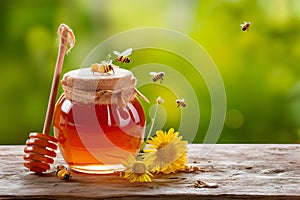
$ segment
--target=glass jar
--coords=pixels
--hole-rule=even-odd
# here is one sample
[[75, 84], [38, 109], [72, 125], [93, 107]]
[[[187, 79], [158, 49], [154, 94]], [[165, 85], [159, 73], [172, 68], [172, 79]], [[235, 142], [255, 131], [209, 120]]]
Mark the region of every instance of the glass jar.
[[139, 101], [136, 97], [136, 92], [135, 88], [136, 80], [132, 73], [127, 70], [119, 68], [114, 68], [114, 73], [101, 74], [96, 72], [91, 72], [90, 68], [82, 68], [77, 70], [71, 71], [65, 74], [62, 80], [62, 84], [64, 92], [56, 104], [56, 108], [54, 114], [54, 135], [59, 141], [60, 151], [64, 159], [71, 169], [81, 172], [88, 173], [105, 174], [124, 169], [122, 162], [125, 158], [126, 160], [130, 154], [136, 154], [140, 147], [144, 136], [145, 126], [145, 117], [143, 109]]

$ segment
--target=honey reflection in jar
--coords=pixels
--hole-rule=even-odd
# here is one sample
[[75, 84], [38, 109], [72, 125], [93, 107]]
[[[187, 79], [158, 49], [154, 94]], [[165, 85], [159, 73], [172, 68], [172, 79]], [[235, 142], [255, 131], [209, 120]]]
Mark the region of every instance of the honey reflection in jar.
[[64, 159], [73, 170], [88, 173], [104, 174], [123, 169], [122, 161], [127, 158], [130, 154], [135, 154], [139, 149], [144, 135], [145, 125], [145, 117], [143, 109], [139, 101], [135, 98], [128, 103], [126, 107], [122, 108], [114, 104], [103, 105], [99, 104], [86, 104], [78, 102], [73, 102], [63, 96], [57, 103], [54, 118], [54, 131], [55, 137], [59, 139], [61, 153]]

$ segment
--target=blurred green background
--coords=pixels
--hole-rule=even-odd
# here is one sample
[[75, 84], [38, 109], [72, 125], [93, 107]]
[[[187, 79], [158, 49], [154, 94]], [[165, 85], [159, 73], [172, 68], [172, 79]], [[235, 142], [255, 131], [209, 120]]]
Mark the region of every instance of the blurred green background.
[[[300, 143], [300, 5], [300, 0], [192, 0], [168, 0], [154, 1], [132, 0], [123, 1], [113, 0], [108, 1], [100, 0], [77, 0], [73, 1], [39, 0], [5, 0], [0, 2], [0, 22], [1, 26], [0, 37], [0, 110], [0, 144], [24, 144], [30, 131], [42, 131], [42, 129], [57, 53], [58, 42], [57, 29], [60, 23], [67, 23], [73, 30], [77, 39], [75, 46], [65, 60], [63, 73], [79, 67], [89, 52], [100, 42], [117, 33], [131, 29], [143, 27], [162, 27], [179, 31], [191, 37], [204, 47], [218, 67], [224, 82], [227, 98], [227, 113], [223, 131], [217, 143]], [[204, 93], [202, 97], [201, 123], [199, 133], [193, 142], [201, 142], [210, 118], [210, 106], [209, 95]], [[157, 62], [165, 63], [163, 59], [172, 59], [167, 56], [163, 57], [156, 52], [149, 52], [143, 59], [153, 58]], [[253, 24], [248, 32], [241, 31], [240, 24], [244, 21], [249, 21]], [[149, 92], [148, 98], [153, 100], [158, 96]], [[191, 73], [191, 82], [196, 85], [198, 80], [194, 80]], [[171, 127], [171, 122], [165, 127]], [[133, 57], [139, 56], [137, 52]], [[152, 87], [162, 87], [157, 85]]]

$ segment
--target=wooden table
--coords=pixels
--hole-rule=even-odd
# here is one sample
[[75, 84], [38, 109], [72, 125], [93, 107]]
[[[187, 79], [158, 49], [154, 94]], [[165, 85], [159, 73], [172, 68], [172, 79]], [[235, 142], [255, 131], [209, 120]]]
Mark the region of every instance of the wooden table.
[[[54, 169], [43, 175], [33, 174], [23, 167], [23, 150], [24, 146], [0, 146], [0, 199], [120, 199], [124, 200], [129, 199], [139, 199], [143, 198], [148, 200], [155, 199], [219, 199], [296, 199], [300, 199], [300, 144], [283, 145], [271, 144], [273, 145], [235, 144], [221, 144], [215, 145], [212, 151], [207, 155], [202, 158], [198, 151], [206, 145], [195, 144], [189, 146], [189, 163], [200, 166], [204, 170], [190, 173], [180, 173], [168, 175], [161, 175], [155, 176], [152, 183], [131, 183], [116, 175], [90, 175], [73, 172], [71, 181], [62, 181], [54, 176]], [[218, 187], [216, 188], [195, 188], [194, 183], [199, 180], [209, 184], [215, 183]], [[64, 162], [59, 155], [53, 167]]]

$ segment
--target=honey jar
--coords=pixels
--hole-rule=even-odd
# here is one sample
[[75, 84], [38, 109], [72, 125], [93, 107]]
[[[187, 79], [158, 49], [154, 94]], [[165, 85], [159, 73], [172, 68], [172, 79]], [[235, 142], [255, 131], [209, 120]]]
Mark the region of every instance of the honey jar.
[[67, 72], [63, 77], [62, 81], [63, 93], [57, 102], [54, 114], [54, 135], [59, 141], [60, 152], [66, 162], [73, 170], [86, 173], [101, 174], [111, 173], [125, 168], [122, 164], [123, 160], [128, 158], [129, 155], [135, 155], [138, 151], [144, 137], [145, 125], [145, 115], [141, 104], [136, 96], [136, 79], [130, 71], [120, 68], [114, 67], [114, 72], [102, 73], [92, 72], [90, 68], [83, 68]]

